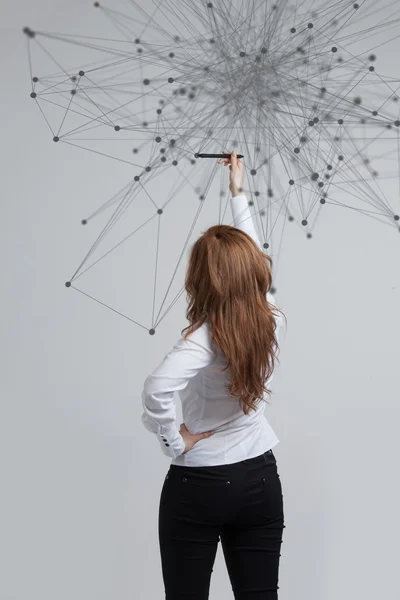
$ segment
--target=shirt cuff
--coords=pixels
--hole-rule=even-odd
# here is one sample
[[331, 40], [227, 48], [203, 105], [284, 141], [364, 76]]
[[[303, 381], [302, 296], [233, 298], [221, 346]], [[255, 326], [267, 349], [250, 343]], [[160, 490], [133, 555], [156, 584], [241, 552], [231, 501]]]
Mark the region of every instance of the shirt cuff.
[[175, 458], [183, 454], [185, 447], [185, 443], [175, 423], [173, 423], [167, 426], [160, 426], [158, 422], [154, 421], [148, 417], [147, 413], [143, 411], [141, 418], [143, 425], [150, 431], [156, 434], [161, 446], [161, 448], [164, 454], [169, 457]]

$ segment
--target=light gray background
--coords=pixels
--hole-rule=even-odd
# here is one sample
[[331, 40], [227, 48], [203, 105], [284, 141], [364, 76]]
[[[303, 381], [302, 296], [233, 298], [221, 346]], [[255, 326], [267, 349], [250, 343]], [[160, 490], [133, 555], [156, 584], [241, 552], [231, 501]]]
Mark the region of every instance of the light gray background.
[[[53, 145], [35, 103], [29, 99], [30, 86], [23, 26], [65, 32], [90, 32], [94, 12], [90, 2], [25, 1], [2, 4], [1, 61], [1, 195], [2, 297], [1, 326], [1, 555], [0, 600], [140, 600], [163, 598], [157, 531], [159, 493], [169, 464], [153, 436], [140, 425], [142, 382], [178, 338], [185, 323], [183, 297], [154, 337], [64, 285], [94, 238], [80, 224], [80, 219], [112, 195], [130, 176], [126, 168], [79, 150]], [[281, 441], [275, 450], [283, 486], [286, 517], [279, 584], [281, 600], [398, 599], [399, 481], [399, 357], [400, 307], [399, 232], [351, 211], [327, 206], [311, 241], [295, 225], [285, 239], [277, 273], [277, 301], [288, 317], [288, 329], [282, 340], [281, 363], [275, 374], [273, 400], [265, 412]], [[232, 594], [220, 547], [212, 576], [211, 599], [229, 600]], [[398, 192], [394, 182], [391, 204], [400, 213]], [[151, 286], [151, 274], [140, 285]]]

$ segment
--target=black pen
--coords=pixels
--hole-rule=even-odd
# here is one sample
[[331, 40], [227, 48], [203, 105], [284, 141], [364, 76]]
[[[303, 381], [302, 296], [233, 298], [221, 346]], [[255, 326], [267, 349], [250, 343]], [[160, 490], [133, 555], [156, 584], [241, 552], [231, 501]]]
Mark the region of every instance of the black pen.
[[[200, 153], [196, 153], [194, 154], [195, 158], [216, 158], [223, 159], [221, 158], [227, 159], [231, 158], [231, 154], [212, 154]], [[238, 154], [237, 157], [238, 159], [243, 158], [243, 155]]]

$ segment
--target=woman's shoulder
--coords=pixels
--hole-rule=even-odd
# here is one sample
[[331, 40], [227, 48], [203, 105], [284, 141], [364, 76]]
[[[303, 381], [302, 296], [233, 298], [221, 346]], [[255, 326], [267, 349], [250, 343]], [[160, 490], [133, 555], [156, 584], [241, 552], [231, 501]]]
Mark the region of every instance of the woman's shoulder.
[[207, 350], [213, 352], [211, 333], [210, 325], [208, 321], [205, 321], [204, 323], [197, 327], [194, 331], [190, 333], [187, 339], [201, 346]]

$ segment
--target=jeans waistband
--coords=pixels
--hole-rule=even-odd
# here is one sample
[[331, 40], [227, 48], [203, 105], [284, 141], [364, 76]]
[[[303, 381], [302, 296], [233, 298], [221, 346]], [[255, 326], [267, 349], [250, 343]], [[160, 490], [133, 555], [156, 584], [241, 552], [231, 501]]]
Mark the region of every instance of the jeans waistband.
[[254, 457], [233, 463], [217, 465], [203, 466], [198, 466], [192, 467], [188, 466], [171, 464], [169, 468], [173, 471], [177, 471], [185, 469], [196, 469], [200, 471], [211, 468], [214, 470], [221, 470], [229, 468], [234, 468], [235, 465], [246, 464], [255, 465], [259, 463], [262, 464], [267, 462], [273, 459], [275, 462], [275, 457], [271, 448], [262, 454]]

